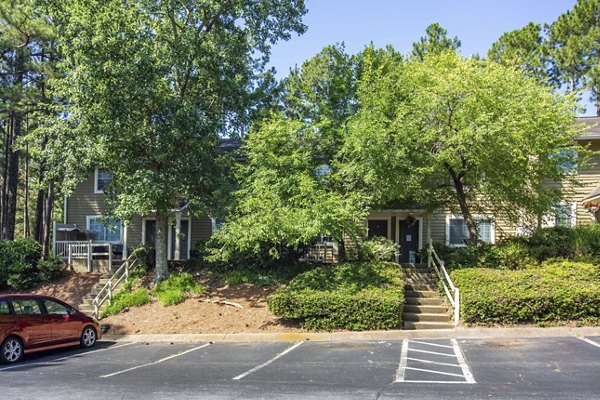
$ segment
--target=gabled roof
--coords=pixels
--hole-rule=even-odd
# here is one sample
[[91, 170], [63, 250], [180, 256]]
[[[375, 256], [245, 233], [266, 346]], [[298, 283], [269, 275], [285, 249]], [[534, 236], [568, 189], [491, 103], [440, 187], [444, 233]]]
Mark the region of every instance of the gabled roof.
[[587, 129], [582, 134], [579, 138], [580, 140], [593, 139], [600, 139], [600, 116], [592, 116], [590, 117], [582, 117], [576, 118], [576, 123], [583, 123], [587, 125]]

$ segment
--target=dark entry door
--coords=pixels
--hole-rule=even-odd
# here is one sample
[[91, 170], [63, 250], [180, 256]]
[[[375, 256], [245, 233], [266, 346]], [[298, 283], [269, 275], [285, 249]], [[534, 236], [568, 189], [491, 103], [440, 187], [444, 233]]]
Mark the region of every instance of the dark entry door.
[[408, 220], [399, 220], [399, 235], [398, 242], [400, 246], [400, 253], [399, 261], [404, 263], [411, 262], [419, 262], [417, 255], [419, 242], [419, 221], [414, 219]]

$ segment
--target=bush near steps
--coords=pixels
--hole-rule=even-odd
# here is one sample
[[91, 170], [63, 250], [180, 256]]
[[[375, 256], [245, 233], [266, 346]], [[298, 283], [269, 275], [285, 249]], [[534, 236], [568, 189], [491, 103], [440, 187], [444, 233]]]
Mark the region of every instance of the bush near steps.
[[299, 275], [291, 281], [287, 287], [279, 290], [268, 298], [269, 309], [275, 316], [298, 321], [303, 328], [329, 330], [335, 329], [362, 330], [397, 328], [401, 326], [404, 297], [404, 282], [402, 269], [398, 264], [387, 262], [360, 262], [322, 266]]
[[592, 321], [600, 319], [600, 265], [589, 263], [568, 261], [563, 259], [553, 259], [518, 270], [479, 268], [469, 268], [452, 271], [451, 277], [455, 284], [461, 291], [461, 317], [467, 323], [532, 323], [581, 320], [588, 320]]

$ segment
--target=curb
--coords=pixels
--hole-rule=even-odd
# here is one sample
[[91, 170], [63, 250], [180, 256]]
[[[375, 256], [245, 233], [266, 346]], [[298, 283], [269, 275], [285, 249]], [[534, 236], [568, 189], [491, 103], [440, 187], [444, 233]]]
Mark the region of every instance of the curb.
[[164, 334], [104, 335], [102, 340], [109, 340], [119, 342], [158, 342], [181, 343], [212, 342], [282, 342], [315, 341], [319, 342], [328, 341], [380, 341], [411, 339], [503, 339], [526, 338], [567, 337], [600, 336], [600, 327], [552, 327], [548, 328], [530, 327], [502, 328], [471, 328], [459, 327], [455, 329], [432, 330], [394, 331], [339, 332], [326, 333], [261, 333], [209, 334]]

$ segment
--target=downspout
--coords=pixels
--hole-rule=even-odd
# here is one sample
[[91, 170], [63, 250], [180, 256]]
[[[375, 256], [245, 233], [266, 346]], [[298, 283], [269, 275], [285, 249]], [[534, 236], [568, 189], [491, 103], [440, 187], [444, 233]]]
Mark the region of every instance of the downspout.
[[66, 226], [67, 222], [67, 211], [68, 207], [67, 206], [68, 198], [65, 194], [63, 204], [63, 222]]

